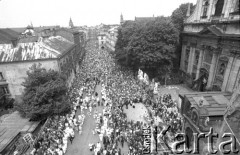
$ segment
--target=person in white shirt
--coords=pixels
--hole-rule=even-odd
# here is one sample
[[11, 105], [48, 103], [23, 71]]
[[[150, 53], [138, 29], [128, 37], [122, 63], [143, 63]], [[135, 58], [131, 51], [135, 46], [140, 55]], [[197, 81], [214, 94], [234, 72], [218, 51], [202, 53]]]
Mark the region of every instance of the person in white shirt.
[[101, 147], [101, 145], [99, 141], [97, 144], [97, 150], [100, 151]]

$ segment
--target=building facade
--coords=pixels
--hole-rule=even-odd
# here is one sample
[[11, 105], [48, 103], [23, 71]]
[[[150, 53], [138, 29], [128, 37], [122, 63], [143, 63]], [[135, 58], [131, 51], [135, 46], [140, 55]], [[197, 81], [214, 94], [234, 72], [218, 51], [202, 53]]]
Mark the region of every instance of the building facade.
[[[192, 93], [186, 93], [180, 94], [181, 100], [182, 98], [181, 114], [183, 117], [183, 126], [182, 130], [186, 137], [185, 142], [185, 146], [191, 149], [195, 148], [194, 144], [196, 143], [196, 136], [194, 135], [204, 133], [206, 136], [212, 128], [213, 129], [213, 133], [218, 135], [218, 137], [212, 137], [211, 142], [214, 150], [218, 150], [217, 155], [221, 155], [223, 154], [219, 149], [220, 143], [230, 139], [222, 138], [225, 133], [229, 133], [234, 132], [235, 138], [236, 141], [229, 145], [226, 145], [224, 149], [230, 149], [230, 145], [236, 145], [233, 147], [239, 150], [240, 149], [239, 136], [240, 131], [239, 126], [239, 104], [239, 95], [238, 98], [238, 111], [232, 113], [235, 115], [235, 122], [235, 127], [228, 126], [226, 123], [226, 111], [233, 100], [233, 97], [231, 93], [223, 92], [194, 92]], [[192, 154], [196, 154], [203, 155], [210, 154], [208, 147], [209, 139], [205, 136], [200, 137], [198, 143], [199, 148], [197, 153], [189, 153]], [[236, 155], [240, 153], [232, 151], [227, 154], [232, 155]]]
[[106, 45], [106, 33], [102, 32], [98, 34], [98, 43], [99, 49], [104, 49]]
[[114, 27], [108, 30], [108, 32], [106, 34], [106, 47], [113, 51], [115, 51], [115, 45], [117, 40], [118, 30], [118, 26]]
[[182, 73], [191, 84], [192, 88], [199, 91], [211, 90], [232, 92], [240, 82], [240, 27], [239, 0], [198, 0], [194, 11], [191, 16], [187, 17], [184, 23], [184, 30], [182, 34], [182, 40], [183, 38], [182, 47], [181, 60], [180, 69]]
[[[84, 47], [83, 42], [80, 41], [80, 32], [75, 32], [71, 34], [73, 37], [73, 42], [70, 41], [60, 36], [53, 36], [46, 38], [39, 37], [37, 41], [35, 39], [26, 38], [17, 40], [13, 37], [0, 37], [4, 41], [0, 42], [0, 76], [1, 74], [0, 86], [3, 91], [4, 95], [9, 95], [13, 98], [17, 99], [21, 96], [24, 90], [22, 83], [28, 75], [26, 73], [33, 64], [41, 63], [44, 68], [48, 69], [52, 69], [58, 71], [67, 76], [67, 85], [71, 86], [72, 83], [81, 63], [81, 58], [84, 54]], [[16, 41], [16, 44], [12, 44]]]

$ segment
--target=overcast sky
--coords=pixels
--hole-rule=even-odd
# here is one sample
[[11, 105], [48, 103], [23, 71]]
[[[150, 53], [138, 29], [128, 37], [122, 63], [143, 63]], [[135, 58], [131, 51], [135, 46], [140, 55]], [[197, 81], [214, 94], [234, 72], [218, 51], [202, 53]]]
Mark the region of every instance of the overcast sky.
[[32, 22], [33, 26], [49, 26], [53, 25], [68, 26], [69, 21], [70, 17], [72, 18], [74, 25], [78, 26], [83, 25], [94, 26], [102, 23], [107, 24], [119, 24], [120, 20], [120, 14], [122, 13], [125, 20], [132, 20], [136, 17], [159, 16], [163, 15], [166, 16], [170, 16], [173, 10], [177, 8], [180, 4], [190, 2], [195, 4], [197, 0], [0, 0], [0, 28], [9, 27], [25, 27]]

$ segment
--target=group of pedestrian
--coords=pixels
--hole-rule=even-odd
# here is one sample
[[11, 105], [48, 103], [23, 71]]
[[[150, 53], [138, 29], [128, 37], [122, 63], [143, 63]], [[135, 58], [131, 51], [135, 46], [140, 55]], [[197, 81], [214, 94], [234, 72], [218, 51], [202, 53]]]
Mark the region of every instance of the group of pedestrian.
[[[99, 136], [99, 142], [89, 144], [89, 150], [95, 155], [142, 155], [143, 143], [142, 129], [148, 125], [146, 124], [153, 125], [153, 117], [150, 122], [138, 122], [128, 119], [124, 109], [128, 109], [130, 107], [135, 108], [135, 104], [142, 103], [149, 107], [154, 111], [154, 113], [146, 114], [147, 117], [151, 116], [159, 116], [165, 124], [172, 126], [171, 133], [176, 133], [181, 127], [181, 118], [176, 108], [176, 104], [172, 101], [171, 96], [167, 95], [162, 96], [160, 100], [155, 100], [151, 99], [153, 95], [145, 85], [142, 85], [132, 71], [119, 66], [111, 54], [107, 50], [97, 49], [95, 41], [89, 41], [86, 49], [87, 53], [76, 76], [76, 80], [73, 82], [72, 87], [69, 91], [69, 95], [73, 104], [71, 113], [57, 118], [51, 118], [49, 124], [44, 129], [36, 144], [35, 150], [36, 148], [35, 154], [60, 155], [66, 153], [68, 141], [73, 144], [76, 132], [81, 135], [84, 124], [85, 117], [94, 117], [96, 124], [96, 129], [93, 130], [92, 133]], [[104, 109], [101, 112], [97, 111], [95, 107], [101, 107]], [[97, 86], [101, 87], [101, 91], [97, 93], [96, 88]], [[77, 114], [79, 110], [81, 114], [75, 115]]]

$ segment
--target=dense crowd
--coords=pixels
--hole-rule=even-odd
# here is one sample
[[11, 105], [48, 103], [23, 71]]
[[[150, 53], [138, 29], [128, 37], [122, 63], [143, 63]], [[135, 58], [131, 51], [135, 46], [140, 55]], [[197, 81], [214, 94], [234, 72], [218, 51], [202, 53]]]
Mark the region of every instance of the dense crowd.
[[[38, 155], [61, 155], [66, 153], [68, 141], [72, 142], [76, 134], [81, 134], [84, 123], [85, 117], [87, 117], [85, 112], [88, 111], [88, 116], [93, 115], [96, 123], [96, 129], [91, 132], [94, 134], [99, 134], [100, 141], [96, 144], [92, 143], [89, 144], [89, 149], [96, 155], [121, 155], [121, 149], [126, 143], [129, 150], [127, 155], [141, 155], [143, 147], [143, 138], [141, 135], [142, 128], [146, 126], [146, 123], [140, 122], [128, 121], [126, 113], [124, 113], [124, 108], [131, 106], [134, 108], [137, 103], [143, 103], [150, 108], [150, 115], [145, 116], [150, 120], [150, 124], [153, 124], [153, 117], [159, 117], [167, 125], [171, 125], [171, 133], [174, 134], [180, 129], [181, 121], [175, 104], [172, 100], [170, 95], [165, 95], [160, 98], [160, 100], [152, 100], [153, 92], [146, 89], [146, 85], [142, 85], [133, 74], [132, 71], [126, 70], [117, 65], [110, 53], [105, 50], [100, 50], [96, 49], [95, 42], [91, 41], [85, 49], [88, 51], [71, 89], [69, 91], [69, 95], [73, 104], [71, 113], [64, 116], [49, 119], [41, 134], [35, 144], [32, 154]], [[97, 85], [101, 85], [101, 94], [95, 91]], [[99, 113], [95, 108], [99, 106], [103, 107], [103, 111]], [[75, 115], [78, 110], [80, 111], [80, 115]]]

